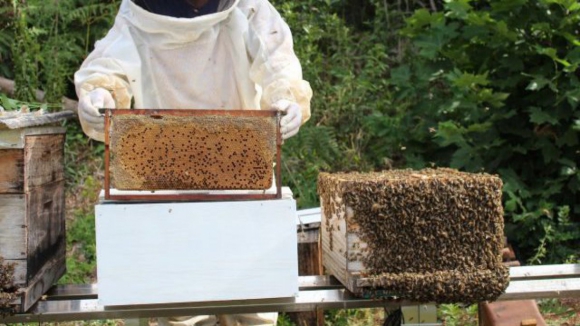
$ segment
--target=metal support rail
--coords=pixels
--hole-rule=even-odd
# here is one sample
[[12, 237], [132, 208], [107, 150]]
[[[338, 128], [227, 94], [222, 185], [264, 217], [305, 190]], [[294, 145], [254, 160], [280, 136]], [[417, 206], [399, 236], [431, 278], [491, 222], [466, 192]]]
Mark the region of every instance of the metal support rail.
[[[42, 300], [32, 307], [28, 312], [0, 319], [0, 323], [49, 322], [64, 321], [104, 319], [122, 319], [179, 316], [207, 314], [227, 314], [276, 311], [281, 312], [299, 312], [316, 310], [385, 307], [391, 308], [419, 304], [395, 298], [380, 300], [357, 298], [344, 288], [335, 278], [327, 276], [304, 276], [299, 278], [300, 289], [298, 296], [293, 298], [231, 301], [223, 302], [204, 302], [156, 305], [104, 307], [98, 304], [98, 293], [96, 285], [61, 285], [53, 287]], [[499, 300], [509, 300], [572, 297], [580, 297], [580, 264], [512, 267], [510, 271], [511, 283]]]

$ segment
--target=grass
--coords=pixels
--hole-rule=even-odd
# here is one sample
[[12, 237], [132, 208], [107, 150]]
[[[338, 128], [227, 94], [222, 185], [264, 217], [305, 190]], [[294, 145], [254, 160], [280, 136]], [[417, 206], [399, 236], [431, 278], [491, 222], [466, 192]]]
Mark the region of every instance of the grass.
[[67, 272], [59, 283], [64, 284], [73, 284], [92, 283], [96, 281], [96, 253], [94, 207], [98, 200], [98, 195], [103, 185], [103, 145], [88, 140], [81, 132], [77, 124], [68, 125], [67, 141], [65, 148], [65, 166], [67, 186], [66, 193], [67, 256]]

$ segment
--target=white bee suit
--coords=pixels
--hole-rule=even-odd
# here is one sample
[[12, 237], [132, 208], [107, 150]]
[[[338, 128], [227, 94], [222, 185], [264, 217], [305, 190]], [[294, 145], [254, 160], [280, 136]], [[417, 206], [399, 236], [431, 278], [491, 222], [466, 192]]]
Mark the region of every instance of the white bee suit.
[[[279, 14], [267, 0], [222, 0], [217, 13], [191, 18], [177, 18], [150, 13], [129, 0], [123, 0], [113, 27], [106, 36], [95, 44], [95, 50], [89, 55], [75, 75], [75, 82], [79, 99], [96, 88], [103, 88], [111, 92], [118, 108], [129, 108], [133, 98], [135, 108], [252, 109], [268, 109], [279, 100], [287, 100], [298, 103], [302, 110], [302, 123], [310, 118], [310, 102], [312, 91], [308, 82], [303, 80], [301, 66], [293, 50], [293, 42], [290, 30]], [[103, 141], [105, 134], [92, 128], [81, 118], [84, 132], [92, 138]]]
[[[101, 88], [111, 92], [117, 108], [184, 109], [271, 109], [273, 104], [281, 100], [287, 100], [298, 104], [302, 112], [302, 122], [309, 120], [312, 92], [309, 83], [303, 80], [301, 66], [293, 50], [293, 42], [290, 30], [279, 14], [267, 0], [222, 0], [217, 13], [191, 18], [177, 18], [150, 13], [129, 0], [123, 0], [113, 26], [106, 36], [95, 44], [95, 48], [75, 74], [75, 84], [78, 97], [82, 99], [91, 91]], [[219, 316], [220, 325], [275, 325], [277, 313]], [[214, 316], [197, 316], [158, 320], [160, 325], [211, 325], [219, 321]], [[95, 129], [80, 116], [83, 131], [90, 137], [103, 142], [104, 136], [102, 130]]]

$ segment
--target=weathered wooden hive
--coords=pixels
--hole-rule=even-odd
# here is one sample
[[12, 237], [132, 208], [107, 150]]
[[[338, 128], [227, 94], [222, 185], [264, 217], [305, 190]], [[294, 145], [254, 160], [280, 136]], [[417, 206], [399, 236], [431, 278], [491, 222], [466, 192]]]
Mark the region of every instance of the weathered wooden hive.
[[239, 189], [268, 189], [272, 184], [272, 169], [276, 151], [277, 116], [264, 111], [245, 111], [243, 116], [234, 111], [176, 110], [159, 110], [154, 115], [145, 110], [115, 110], [110, 121], [110, 149], [112, 154], [110, 166], [113, 186], [119, 190], [207, 189], [216, 190]]
[[65, 272], [65, 259], [64, 162], [64, 149], [65, 129], [58, 127], [36, 127], [20, 128], [18, 126], [59, 121], [65, 115], [40, 115], [36, 113], [36, 118], [31, 118], [28, 113], [20, 114], [11, 112], [4, 114], [0, 113], [0, 312], [16, 312], [25, 311], [39, 299]]
[[503, 209], [501, 204], [502, 182], [498, 177], [482, 173], [478, 174], [465, 173], [450, 169], [425, 169], [420, 171], [406, 170], [394, 170], [378, 173], [340, 173], [336, 174], [320, 173], [318, 187], [322, 208], [322, 231], [323, 263], [326, 269], [354, 293], [363, 296], [395, 296], [422, 302], [475, 302], [496, 299], [507, 287], [509, 280], [509, 270], [502, 265], [501, 250], [503, 246]]

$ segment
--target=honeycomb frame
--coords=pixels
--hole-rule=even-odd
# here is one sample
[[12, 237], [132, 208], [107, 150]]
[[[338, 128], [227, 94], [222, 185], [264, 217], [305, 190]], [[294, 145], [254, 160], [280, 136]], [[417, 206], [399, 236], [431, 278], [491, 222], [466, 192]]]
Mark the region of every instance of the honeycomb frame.
[[[281, 155], [280, 112], [268, 110], [205, 110], [183, 109], [105, 109], [105, 200], [118, 200], [193, 201], [270, 199], [281, 198]], [[122, 190], [152, 191], [135, 193], [111, 194], [112, 187]], [[276, 193], [265, 193], [272, 184], [272, 164], [274, 168]], [[156, 190], [185, 190], [175, 194], [155, 193]], [[265, 190], [247, 193], [238, 190]], [[216, 192], [212, 190], [226, 190], [226, 192]], [[199, 192], [185, 192], [189, 190], [196, 190]]]

